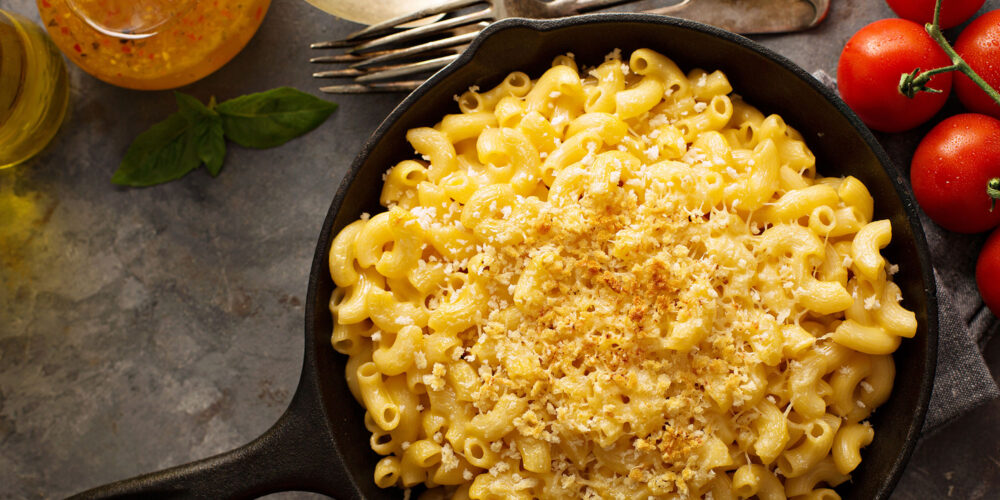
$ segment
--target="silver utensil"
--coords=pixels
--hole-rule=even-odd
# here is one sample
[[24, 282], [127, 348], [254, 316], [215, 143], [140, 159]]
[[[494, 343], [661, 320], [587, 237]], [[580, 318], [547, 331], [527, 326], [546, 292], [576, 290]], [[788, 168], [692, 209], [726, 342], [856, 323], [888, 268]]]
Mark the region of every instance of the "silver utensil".
[[[338, 69], [314, 72], [313, 77], [351, 79], [354, 83], [325, 86], [319, 90], [329, 93], [363, 93], [413, 90], [429, 74], [455, 60], [474, 38], [492, 21], [510, 17], [547, 19], [598, 11], [611, 11], [613, 7], [622, 6], [621, 11], [670, 15], [700, 22], [743, 34], [760, 34], [796, 31], [813, 27], [825, 19], [831, 0], [681, 0], [664, 7], [662, 0], [453, 0], [446, 3], [383, 22], [358, 31], [341, 40], [311, 44], [312, 49], [347, 49], [341, 54], [311, 58], [310, 63], [330, 63], [347, 65]], [[413, 28], [401, 26], [428, 19], [433, 21]]]

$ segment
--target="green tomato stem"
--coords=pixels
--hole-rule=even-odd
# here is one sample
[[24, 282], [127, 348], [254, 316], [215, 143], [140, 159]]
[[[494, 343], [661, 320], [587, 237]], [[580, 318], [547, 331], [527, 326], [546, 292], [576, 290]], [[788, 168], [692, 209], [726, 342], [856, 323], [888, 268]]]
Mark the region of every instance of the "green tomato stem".
[[996, 103], [1000, 106], [1000, 94], [984, 80], [966, 63], [945, 38], [939, 24], [941, 0], [936, 0], [933, 22], [925, 25], [925, 29], [928, 34], [944, 51], [952, 61], [952, 65], [921, 72], [918, 68], [911, 73], [901, 75], [899, 87], [900, 93], [912, 99], [918, 92], [940, 92], [939, 90], [927, 87], [930, 79], [937, 74], [953, 71], [959, 71], [968, 77], [987, 93]]
[[[929, 70], [923, 73], [925, 76], [930, 77], [937, 74], [942, 73], [953, 71], [962, 71], [962, 64], [952, 64], [954, 65]], [[964, 67], [968, 67], [967, 65]]]
[[1000, 178], [992, 178], [987, 182], [986, 191], [987, 195], [991, 198], [991, 202], [990, 213], [994, 210], [996, 202], [1000, 197]]

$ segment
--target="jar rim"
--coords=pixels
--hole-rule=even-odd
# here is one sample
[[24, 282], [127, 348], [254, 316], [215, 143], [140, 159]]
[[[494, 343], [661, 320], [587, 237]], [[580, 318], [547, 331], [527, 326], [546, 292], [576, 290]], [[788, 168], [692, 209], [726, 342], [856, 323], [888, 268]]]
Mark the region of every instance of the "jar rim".
[[65, 0], [66, 6], [79, 18], [96, 31], [114, 38], [135, 40], [155, 36], [165, 27], [191, 10], [197, 0]]

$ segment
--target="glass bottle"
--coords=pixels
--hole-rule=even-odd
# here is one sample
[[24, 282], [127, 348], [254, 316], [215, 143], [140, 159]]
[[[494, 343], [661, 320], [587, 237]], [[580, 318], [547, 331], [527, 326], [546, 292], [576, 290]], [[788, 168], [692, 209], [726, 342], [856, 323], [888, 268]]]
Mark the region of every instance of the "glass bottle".
[[61, 54], [53, 45], [43, 29], [24, 17], [0, 10], [0, 170], [18, 164], [33, 156], [48, 144], [56, 133], [64, 117], [68, 102], [69, 86], [65, 63]]

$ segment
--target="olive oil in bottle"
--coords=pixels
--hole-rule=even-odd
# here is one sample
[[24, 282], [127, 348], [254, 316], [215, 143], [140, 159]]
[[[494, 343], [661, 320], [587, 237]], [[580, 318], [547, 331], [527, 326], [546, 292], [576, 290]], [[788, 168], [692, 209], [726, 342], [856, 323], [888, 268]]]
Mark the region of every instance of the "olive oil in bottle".
[[68, 102], [69, 88], [65, 63], [61, 54], [48, 38], [44, 30], [26, 18], [0, 10], [0, 169], [19, 164], [36, 154], [53, 138], [63, 119]]

